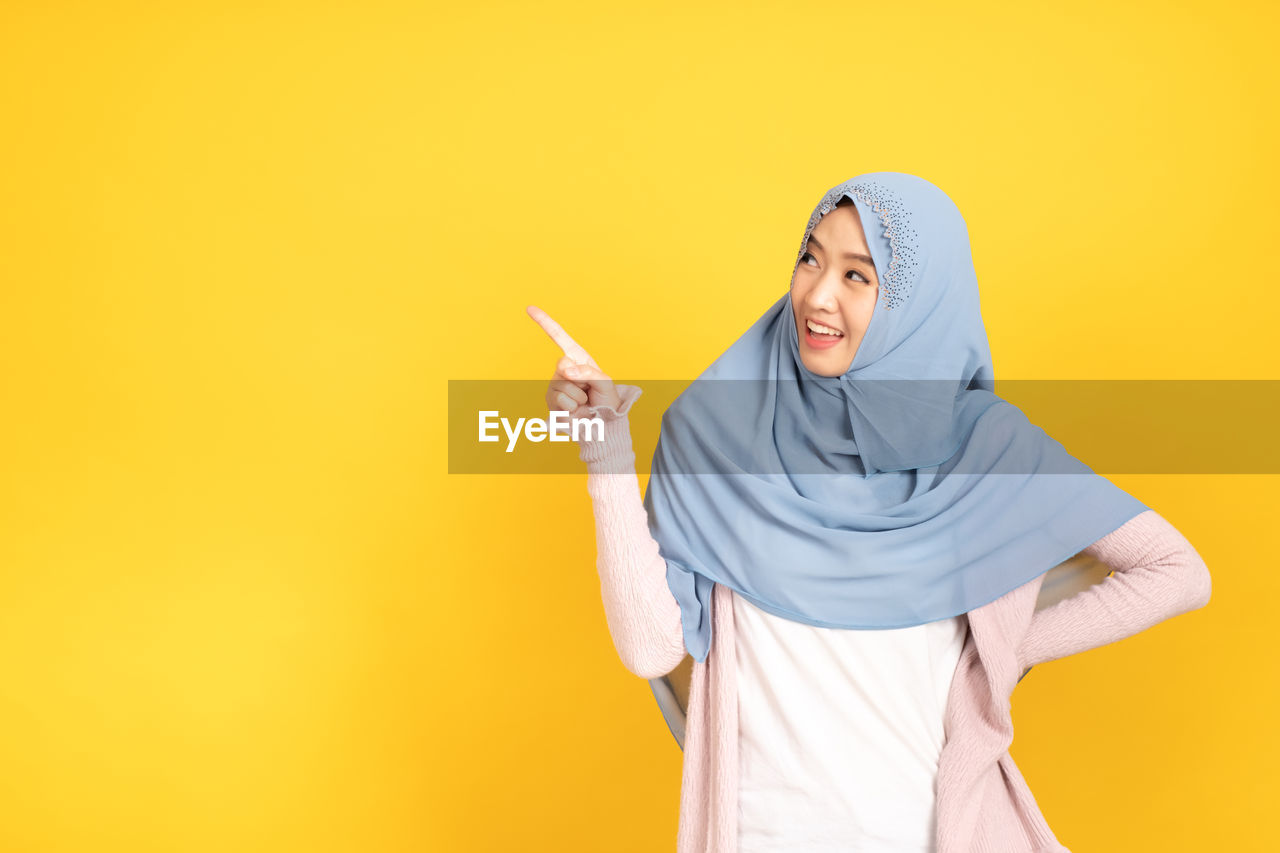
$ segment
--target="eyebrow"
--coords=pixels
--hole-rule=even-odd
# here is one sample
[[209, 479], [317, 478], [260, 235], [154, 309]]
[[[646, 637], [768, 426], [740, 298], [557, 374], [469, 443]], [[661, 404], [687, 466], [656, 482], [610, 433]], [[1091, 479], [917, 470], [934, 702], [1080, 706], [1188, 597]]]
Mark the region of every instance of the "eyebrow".
[[[846, 258], [861, 261], [867, 264], [874, 266], [873, 259], [867, 255], [849, 252], [845, 252], [842, 257]], [[815, 237], [810, 236], [807, 242], [815, 245], [821, 250], [825, 251], [825, 249], [819, 241]]]

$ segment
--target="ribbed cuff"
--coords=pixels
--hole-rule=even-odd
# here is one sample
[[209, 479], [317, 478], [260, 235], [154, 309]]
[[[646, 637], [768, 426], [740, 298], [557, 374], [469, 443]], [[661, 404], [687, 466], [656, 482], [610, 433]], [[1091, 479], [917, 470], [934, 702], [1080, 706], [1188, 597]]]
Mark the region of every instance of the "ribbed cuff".
[[621, 473], [634, 472], [635, 459], [629, 427], [628, 412], [642, 392], [638, 386], [615, 384], [621, 400], [617, 408], [606, 406], [592, 406], [575, 413], [575, 417], [600, 418], [604, 425], [602, 440], [583, 440], [579, 442], [579, 458], [587, 464], [588, 473]]

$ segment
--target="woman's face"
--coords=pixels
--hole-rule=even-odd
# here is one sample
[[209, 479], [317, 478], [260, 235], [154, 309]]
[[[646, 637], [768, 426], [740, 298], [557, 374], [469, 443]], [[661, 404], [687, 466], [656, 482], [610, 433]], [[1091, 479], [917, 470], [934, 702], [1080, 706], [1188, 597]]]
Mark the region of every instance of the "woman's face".
[[793, 277], [790, 294], [796, 323], [802, 361], [808, 370], [821, 376], [840, 376], [848, 371], [871, 318], [879, 289], [878, 278], [856, 208], [847, 199], [823, 217], [814, 228]]

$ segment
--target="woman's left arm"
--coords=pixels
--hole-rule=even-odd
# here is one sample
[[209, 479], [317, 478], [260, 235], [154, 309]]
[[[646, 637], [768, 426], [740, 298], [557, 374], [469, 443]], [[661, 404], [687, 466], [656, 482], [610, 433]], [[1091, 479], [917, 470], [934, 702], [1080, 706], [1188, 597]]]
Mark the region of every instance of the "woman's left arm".
[[1021, 669], [1124, 639], [1172, 617], [1205, 606], [1210, 600], [1211, 582], [1207, 566], [1190, 542], [1172, 525], [1153, 510], [1146, 510], [1083, 550], [1111, 567], [1114, 572], [1097, 584], [1034, 614], [1019, 650]]

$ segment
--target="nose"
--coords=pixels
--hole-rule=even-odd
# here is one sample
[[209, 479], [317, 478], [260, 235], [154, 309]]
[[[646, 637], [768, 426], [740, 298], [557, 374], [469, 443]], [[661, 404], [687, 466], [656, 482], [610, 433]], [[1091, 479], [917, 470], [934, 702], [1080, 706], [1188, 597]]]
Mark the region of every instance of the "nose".
[[838, 309], [837, 295], [839, 291], [840, 283], [834, 279], [832, 274], [825, 271], [807, 295], [805, 301], [806, 306], [816, 311], [822, 311], [833, 313]]

